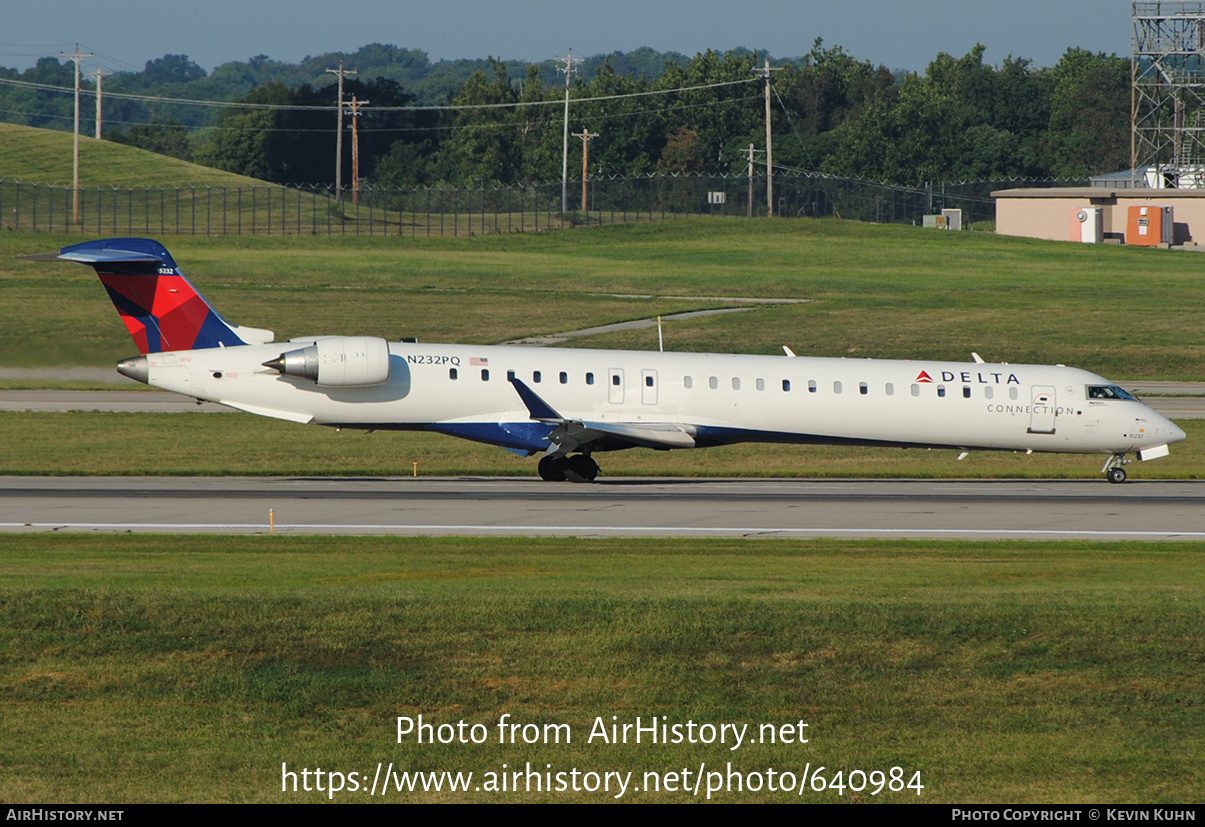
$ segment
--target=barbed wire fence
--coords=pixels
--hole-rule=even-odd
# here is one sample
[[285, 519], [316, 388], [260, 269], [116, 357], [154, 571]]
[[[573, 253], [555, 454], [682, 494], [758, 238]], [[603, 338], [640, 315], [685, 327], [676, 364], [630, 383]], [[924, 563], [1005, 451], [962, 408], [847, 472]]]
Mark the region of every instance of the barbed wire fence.
[[[585, 209], [578, 199], [562, 214], [561, 182], [521, 185], [390, 187], [362, 184], [355, 193], [345, 189], [340, 200], [331, 186], [193, 186], [138, 188], [96, 187], [80, 189], [79, 223], [73, 223], [73, 188], [0, 179], [0, 226], [11, 231], [67, 233], [85, 235], [347, 235], [431, 237], [535, 232], [574, 226], [662, 221], [704, 215], [740, 218], [765, 215], [765, 176], [659, 174], [643, 176], [593, 176], [588, 179]], [[938, 182], [915, 188], [849, 177], [792, 171], [774, 174], [775, 215], [782, 217], [827, 217], [877, 223], [922, 225], [924, 217], [948, 209], [962, 209], [964, 228], [995, 221], [994, 190], [1021, 187], [1081, 186], [1087, 182], [1079, 179], [1017, 179]], [[570, 193], [581, 191], [581, 180], [570, 183]]]

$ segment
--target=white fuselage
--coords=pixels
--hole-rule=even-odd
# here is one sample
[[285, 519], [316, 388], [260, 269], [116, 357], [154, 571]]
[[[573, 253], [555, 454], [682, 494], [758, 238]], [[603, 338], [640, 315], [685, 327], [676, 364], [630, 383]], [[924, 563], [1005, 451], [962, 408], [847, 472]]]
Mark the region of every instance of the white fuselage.
[[564, 418], [591, 422], [677, 424], [690, 433], [699, 447], [742, 441], [866, 444], [1055, 452], [1123, 454], [1182, 441], [1183, 430], [1136, 399], [1090, 397], [1089, 388], [1112, 386], [1108, 380], [1077, 368], [1054, 366], [536, 348], [522, 347], [389, 343], [389, 380], [372, 386], [328, 387], [262, 366], [298, 344], [274, 343], [147, 355], [147, 380], [150, 385], [260, 414], [300, 422], [348, 427], [427, 429], [529, 451], [546, 449], [549, 426], [536, 422], [507, 376], [510, 371]]

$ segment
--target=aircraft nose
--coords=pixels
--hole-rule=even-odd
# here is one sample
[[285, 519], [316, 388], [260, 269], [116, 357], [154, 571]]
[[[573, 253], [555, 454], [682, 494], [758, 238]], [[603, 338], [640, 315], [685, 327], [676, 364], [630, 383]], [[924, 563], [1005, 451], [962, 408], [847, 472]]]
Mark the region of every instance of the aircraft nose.
[[1168, 420], [1166, 429], [1169, 435], [1168, 438], [1168, 444], [1178, 443], [1186, 439], [1186, 434], [1184, 430], [1169, 420]]

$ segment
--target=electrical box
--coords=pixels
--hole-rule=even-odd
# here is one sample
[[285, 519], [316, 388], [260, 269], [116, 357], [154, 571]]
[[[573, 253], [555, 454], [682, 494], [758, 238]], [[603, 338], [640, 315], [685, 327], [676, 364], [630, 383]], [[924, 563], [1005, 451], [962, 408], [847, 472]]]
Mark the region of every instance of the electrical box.
[[1070, 240], [1083, 243], [1103, 243], [1103, 209], [1099, 207], [1081, 207], [1071, 209], [1071, 227]]
[[1173, 207], [1153, 205], [1151, 206], [1129, 206], [1128, 211], [1125, 241], [1126, 245], [1155, 246], [1162, 244], [1171, 244], [1173, 240], [1174, 225], [1173, 218]]
[[945, 220], [945, 229], [961, 231], [962, 227], [962, 209], [943, 209], [941, 215]]

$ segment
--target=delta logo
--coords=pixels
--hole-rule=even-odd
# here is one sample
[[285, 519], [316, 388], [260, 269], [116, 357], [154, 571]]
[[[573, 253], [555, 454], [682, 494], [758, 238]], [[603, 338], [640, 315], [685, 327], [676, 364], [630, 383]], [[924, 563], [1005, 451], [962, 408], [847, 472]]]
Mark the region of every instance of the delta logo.
[[918, 375], [914, 381], [917, 383], [931, 383], [934, 381], [931, 377], [926, 371], [922, 370]]

